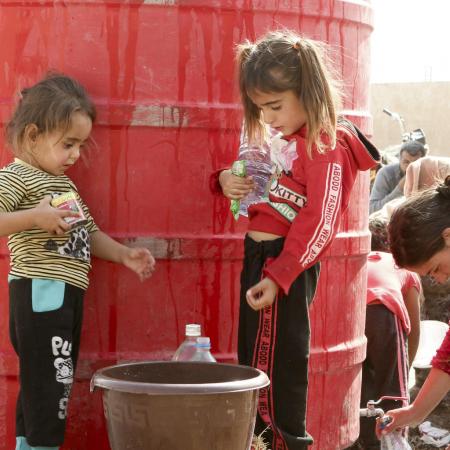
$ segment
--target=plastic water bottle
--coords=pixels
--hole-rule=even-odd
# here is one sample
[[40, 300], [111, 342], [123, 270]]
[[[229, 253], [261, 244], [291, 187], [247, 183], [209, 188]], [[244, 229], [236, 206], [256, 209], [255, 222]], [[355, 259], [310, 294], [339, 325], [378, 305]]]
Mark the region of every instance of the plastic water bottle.
[[191, 361], [212, 362], [216, 362], [216, 360], [210, 352], [211, 346], [209, 337], [198, 337], [196, 343], [196, 350], [194, 354], [191, 359]]
[[185, 339], [176, 351], [172, 359], [174, 361], [188, 361], [192, 358], [196, 351], [196, 340], [201, 334], [201, 325], [197, 324], [187, 324], [185, 330]]
[[[392, 432], [381, 436], [380, 445], [380, 450], [412, 450], [406, 438], [398, 431], [394, 431]], [[390, 416], [383, 416], [380, 421], [380, 429], [382, 429], [393, 420]]]
[[413, 450], [403, 435], [400, 432], [394, 431], [394, 432], [384, 435], [381, 438], [380, 446], [380, 450]]
[[269, 146], [265, 143], [259, 146], [249, 144], [244, 140], [241, 144], [239, 150], [238, 160], [242, 160], [246, 162], [246, 176], [250, 176], [253, 178], [255, 185], [254, 191], [250, 192], [247, 196], [240, 200], [239, 215], [248, 216], [248, 207], [253, 204], [269, 201], [269, 194], [271, 179], [273, 172], [273, 164], [271, 160]]

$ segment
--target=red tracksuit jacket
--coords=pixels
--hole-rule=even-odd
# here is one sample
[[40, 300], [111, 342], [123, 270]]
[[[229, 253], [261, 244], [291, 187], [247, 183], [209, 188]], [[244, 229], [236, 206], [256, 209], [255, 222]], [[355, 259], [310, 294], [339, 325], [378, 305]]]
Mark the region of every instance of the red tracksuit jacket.
[[[336, 147], [322, 154], [313, 148], [312, 159], [306, 153], [305, 126], [293, 135], [283, 138], [288, 140], [295, 139], [298, 157], [293, 163], [291, 172], [282, 174], [280, 178], [273, 181], [270, 192], [269, 203], [260, 203], [249, 207], [249, 230], [266, 232], [286, 237], [282, 253], [266, 267], [264, 274], [273, 280], [287, 293], [292, 283], [302, 271], [318, 262], [320, 255], [328, 248], [337, 232], [341, 216], [347, 207], [351, 191], [358, 171], [366, 170], [376, 165], [380, 157], [375, 147], [350, 122], [343, 120], [338, 125]], [[218, 182], [218, 171], [212, 177], [212, 187], [215, 192], [221, 192]]]

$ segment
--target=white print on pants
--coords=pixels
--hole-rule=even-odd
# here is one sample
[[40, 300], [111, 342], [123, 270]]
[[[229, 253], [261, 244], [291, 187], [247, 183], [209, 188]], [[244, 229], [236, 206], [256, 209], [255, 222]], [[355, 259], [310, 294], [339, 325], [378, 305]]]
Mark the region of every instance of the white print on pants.
[[54, 364], [56, 371], [56, 381], [64, 384], [64, 392], [63, 396], [59, 401], [59, 406], [58, 419], [64, 420], [67, 416], [67, 411], [68, 401], [73, 381], [73, 364], [71, 356], [72, 344], [58, 336], [54, 336], [52, 339], [52, 352], [55, 357]]

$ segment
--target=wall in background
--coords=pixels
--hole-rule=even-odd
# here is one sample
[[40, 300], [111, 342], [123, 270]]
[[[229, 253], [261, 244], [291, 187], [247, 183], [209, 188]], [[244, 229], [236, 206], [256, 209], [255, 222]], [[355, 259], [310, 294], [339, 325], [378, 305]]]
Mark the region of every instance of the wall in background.
[[417, 128], [423, 128], [430, 148], [430, 154], [437, 156], [450, 156], [450, 82], [426, 82], [422, 83], [397, 83], [375, 84], [371, 85], [370, 111], [373, 118], [373, 132], [372, 141], [382, 150], [387, 147], [401, 142], [400, 125], [383, 112], [383, 107], [398, 113], [404, 118], [405, 131], [410, 131]]

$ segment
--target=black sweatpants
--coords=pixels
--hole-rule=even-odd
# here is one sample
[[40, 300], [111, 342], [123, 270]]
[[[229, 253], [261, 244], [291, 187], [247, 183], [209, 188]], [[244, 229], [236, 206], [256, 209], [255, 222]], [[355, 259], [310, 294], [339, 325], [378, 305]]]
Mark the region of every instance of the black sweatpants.
[[[362, 374], [361, 408], [366, 408], [368, 400], [377, 400], [383, 396], [408, 397], [408, 374], [407, 337], [397, 316], [381, 304], [372, 304], [367, 306], [365, 332], [367, 339], [367, 356], [363, 363]], [[360, 422], [360, 437], [353, 448], [362, 448], [366, 450], [380, 450], [380, 442], [376, 436], [375, 429], [376, 419], [361, 417]], [[377, 406], [386, 411], [401, 407], [407, 403], [405, 402], [390, 400], [384, 400]]]
[[271, 382], [270, 387], [260, 390], [255, 434], [259, 435], [264, 431], [263, 436], [272, 450], [301, 450], [312, 444], [312, 439], [306, 430], [306, 412], [310, 331], [308, 307], [314, 297], [319, 273], [319, 265], [316, 265], [299, 275], [290, 288], [289, 295], [279, 294], [273, 305], [256, 312], [248, 306], [245, 295], [247, 290], [261, 280], [264, 266], [272, 259], [277, 257], [283, 248], [284, 238], [268, 241], [256, 242], [247, 236], [244, 242], [244, 263], [241, 278], [240, 309], [238, 340], [238, 357], [241, 364], [253, 366], [265, 372], [269, 377]]
[[79, 350], [82, 319], [84, 290], [68, 284], [62, 284], [60, 304], [56, 309], [47, 308], [48, 299], [39, 297], [45, 296], [46, 291], [36, 287], [36, 280], [19, 278], [9, 281], [10, 309], [10, 339], [19, 359], [20, 370], [19, 374], [20, 388], [17, 401], [16, 414], [16, 436], [24, 436], [30, 446], [59, 446], [63, 443], [67, 412], [67, 407]]

